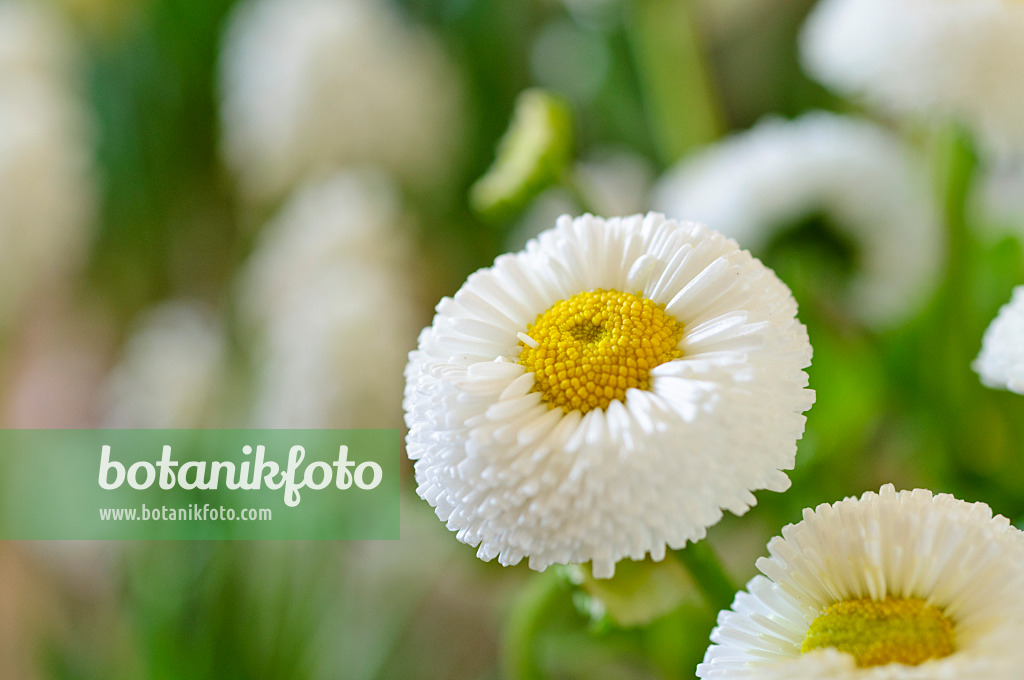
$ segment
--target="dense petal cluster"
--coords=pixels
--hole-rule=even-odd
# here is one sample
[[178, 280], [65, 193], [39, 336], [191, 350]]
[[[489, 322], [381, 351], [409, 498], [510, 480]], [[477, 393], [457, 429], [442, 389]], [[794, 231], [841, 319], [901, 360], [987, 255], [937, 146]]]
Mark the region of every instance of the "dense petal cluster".
[[924, 184], [920, 181], [900, 141], [888, 132], [863, 120], [816, 111], [793, 121], [769, 119], [685, 161], [666, 175], [655, 189], [654, 206], [671, 216], [684, 216], [711, 224], [756, 252], [761, 254], [778, 234], [802, 219], [821, 214], [856, 248], [856, 268], [843, 295], [849, 312], [871, 324], [883, 326], [897, 322], [922, 301], [935, 284], [942, 259], [942, 229]]
[[383, 3], [372, 0], [249, 0], [239, 5], [230, 19], [224, 40], [220, 68], [221, 109], [224, 159], [237, 174], [245, 191], [255, 199], [278, 199], [303, 180], [338, 166], [378, 162], [398, 178], [430, 189], [448, 177], [458, 153], [462, 117], [461, 90], [454, 68], [432, 36], [408, 26]]
[[[676, 222], [654, 214], [624, 218], [564, 217], [520, 252], [500, 256], [492, 267], [475, 272], [452, 298], [442, 299], [432, 325], [424, 330], [408, 364], [405, 400], [408, 454], [414, 461], [419, 491], [462, 542], [478, 547], [478, 557], [513, 565], [528, 556], [531, 568], [592, 561], [595, 576], [609, 577], [619, 559], [663, 558], [666, 550], [703, 537], [726, 509], [740, 515], [756, 502], [752, 489], [787, 489], [796, 448], [814, 394], [806, 388], [811, 349], [788, 288], [770, 271], [733, 241], [701, 225]], [[554, 323], [575, 349], [581, 343], [632, 342], [633, 332], [614, 328], [615, 315], [674, 339], [674, 350], [653, 350], [646, 389], [630, 386], [623, 395], [588, 410], [560, 408], [541, 391], [567, 389], [556, 384], [544, 388], [520, 358], [525, 349], [541, 344], [528, 334], [532, 326]], [[602, 297], [608, 290], [635, 296], [610, 295], [616, 302], [606, 313], [564, 314], [560, 306], [582, 294], [585, 302]], [[610, 347], [594, 348], [599, 356], [612, 356]]]
[[1018, 286], [1014, 291], [1010, 302], [1003, 306], [984, 334], [981, 352], [973, 364], [973, 368], [980, 376], [983, 383], [990, 387], [1006, 389], [1024, 395], [1024, 286]]
[[[771, 557], [759, 559], [757, 566], [764, 575], [753, 578], [735, 600], [731, 610], [721, 611], [708, 653], [696, 672], [703, 680], [926, 680], [964, 678], [1015, 679], [1024, 665], [1024, 650], [1019, 642], [1024, 634], [1024, 535], [983, 503], [969, 503], [921, 489], [897, 492], [888, 484], [877, 492], [804, 511], [803, 521], [787, 527], [767, 545]], [[886, 627], [887, 616], [916, 621], [916, 629], [905, 624]], [[840, 640], [836, 633], [845, 627], [861, 639]], [[831, 635], [836, 645], [821, 646], [820, 635]], [[831, 625], [823, 628], [817, 622], [832, 616]]]
[[401, 417], [402, 367], [420, 321], [408, 292], [411, 287], [407, 258], [409, 248], [401, 202], [393, 186], [381, 175], [347, 171], [302, 186], [264, 228], [260, 241], [240, 277], [238, 291], [241, 316], [256, 340], [252, 351], [258, 367], [252, 423], [261, 427], [397, 427]]
[[845, 95], [859, 95], [878, 106], [892, 112], [955, 117], [972, 126], [993, 149], [1024, 149], [1024, 122], [1019, 113], [1024, 107], [1024, 87], [1019, 86], [1024, 67], [1024, 4], [1015, 0], [826, 0], [816, 5], [803, 30], [801, 47], [804, 65], [813, 76]]

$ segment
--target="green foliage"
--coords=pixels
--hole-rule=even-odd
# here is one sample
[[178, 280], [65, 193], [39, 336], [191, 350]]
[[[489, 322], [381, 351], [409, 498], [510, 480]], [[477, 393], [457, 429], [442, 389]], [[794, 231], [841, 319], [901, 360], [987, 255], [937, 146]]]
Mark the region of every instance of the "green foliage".
[[541, 192], [559, 181], [566, 170], [573, 150], [573, 133], [572, 112], [567, 102], [542, 90], [532, 89], [523, 92], [517, 101], [510, 127], [501, 140], [494, 164], [470, 189], [470, 204], [477, 212], [489, 220], [498, 221], [516, 215]]

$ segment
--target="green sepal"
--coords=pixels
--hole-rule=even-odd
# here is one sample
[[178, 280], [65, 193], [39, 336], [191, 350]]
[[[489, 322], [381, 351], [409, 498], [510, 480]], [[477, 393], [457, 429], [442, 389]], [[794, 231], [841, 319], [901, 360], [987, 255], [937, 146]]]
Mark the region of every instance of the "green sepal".
[[688, 603], [703, 607], [703, 600], [691, 578], [677, 561], [669, 559], [658, 562], [647, 559], [642, 561], [623, 560], [617, 563], [615, 576], [610, 579], [595, 579], [592, 575], [589, 565], [573, 565], [567, 568], [568, 577], [579, 589], [574, 601], [581, 612], [590, 617], [592, 624], [602, 630], [612, 625], [625, 628], [642, 626]]

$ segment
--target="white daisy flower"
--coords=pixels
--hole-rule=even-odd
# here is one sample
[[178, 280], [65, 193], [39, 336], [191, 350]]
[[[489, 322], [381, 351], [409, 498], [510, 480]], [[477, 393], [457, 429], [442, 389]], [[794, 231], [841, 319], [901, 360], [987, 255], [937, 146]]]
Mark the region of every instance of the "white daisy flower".
[[1019, 113], [1024, 107], [1024, 87], [1020, 86], [1024, 65], [1024, 4], [1014, 0], [825, 0], [817, 4], [806, 22], [800, 41], [804, 66], [818, 80], [846, 95], [861, 95], [874, 104], [895, 113], [920, 113], [953, 116], [972, 126], [994, 148], [1024, 148], [1024, 124]]
[[704, 680], [939, 680], [963, 678], [1018, 679], [1024, 659], [1024, 537], [1004, 516], [994, 516], [985, 503], [969, 503], [921, 489], [897, 492], [888, 484], [878, 492], [803, 511], [803, 521], [786, 527], [767, 545], [771, 557], [758, 560], [757, 567], [765, 576], [756, 576], [736, 598], [732, 609], [721, 612], [706, 655], [696, 674]]
[[211, 425], [210, 416], [220, 397], [219, 391], [224, 383], [227, 349], [224, 331], [212, 311], [197, 302], [174, 300], [150, 308], [140, 316], [118, 362], [111, 371], [103, 390], [103, 426], [111, 428], [193, 428]]
[[431, 35], [407, 26], [383, 3], [373, 0], [250, 0], [240, 5], [230, 18], [223, 45], [220, 68], [222, 148], [227, 164], [236, 172], [245, 191], [255, 199], [277, 199], [302, 180], [329, 168], [356, 163], [377, 163], [417, 186], [433, 187], [451, 175], [463, 125], [461, 89], [455, 69]]
[[433, 324], [420, 334], [419, 348], [410, 355], [405, 400], [408, 453], [414, 461], [419, 493], [463, 543], [479, 547], [478, 557], [508, 565], [529, 557], [530, 568], [591, 561], [596, 578], [610, 578], [619, 559], [664, 558], [666, 547], [677, 549], [704, 536], [726, 509], [740, 515], [756, 502], [752, 489], [786, 490], [796, 448], [813, 395], [806, 387], [811, 348], [789, 289], [770, 271], [733, 241], [701, 225], [676, 222], [654, 214], [624, 218], [564, 217], [521, 252], [500, 256], [492, 267], [473, 273], [454, 297], [441, 300]]
[[95, 189], [91, 168], [92, 154], [86, 109], [74, 90], [69, 60], [75, 48], [65, 26], [43, 4], [0, 1], [0, 326], [7, 324], [35, 291], [65, 274], [78, 261], [86, 245], [95, 202]]
[[724, 233], [747, 245], [755, 253], [764, 253], [775, 238], [800, 221], [821, 214], [854, 248], [855, 268], [844, 290], [839, 290], [848, 311], [873, 326], [884, 327], [898, 322], [920, 304], [936, 283], [942, 259], [943, 231], [922, 177], [918, 175], [899, 139], [867, 121], [816, 111], [793, 121], [765, 119], [750, 129], [683, 161], [660, 181], [654, 192], [654, 206], [672, 216], [683, 216], [715, 225]]
[[980, 375], [982, 383], [989, 387], [1005, 389], [1024, 395], [1024, 286], [1019, 286], [1014, 289], [1011, 301], [1004, 305], [985, 332], [982, 343], [982, 350], [971, 366]]
[[256, 339], [257, 383], [252, 420], [261, 427], [395, 427], [401, 419], [402, 367], [409, 348], [414, 344], [419, 318], [409, 292], [412, 287], [406, 258], [411, 248], [404, 230], [406, 226], [397, 192], [383, 176], [344, 172], [307, 184], [291, 197], [266, 227], [261, 240], [241, 276], [239, 288], [239, 310]]

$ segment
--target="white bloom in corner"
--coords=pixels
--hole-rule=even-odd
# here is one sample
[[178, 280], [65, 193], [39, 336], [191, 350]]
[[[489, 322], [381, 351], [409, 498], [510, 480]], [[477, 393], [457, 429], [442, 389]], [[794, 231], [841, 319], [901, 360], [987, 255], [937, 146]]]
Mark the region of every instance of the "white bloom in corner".
[[256, 401], [251, 419], [259, 427], [398, 427], [401, 417], [402, 367], [419, 325], [408, 267], [410, 245], [398, 193], [381, 175], [344, 172], [302, 186], [265, 228], [261, 240], [241, 276], [239, 288], [241, 314], [255, 340], [253, 355], [257, 363]]
[[163, 303], [144, 312], [136, 322], [134, 331], [125, 344], [120, 360], [111, 371], [104, 390], [103, 426], [111, 428], [193, 428], [215, 425], [210, 416], [219, 406], [220, 391], [226, 374], [226, 340], [220, 322], [211, 310], [196, 302], [179, 300]]
[[878, 492], [803, 511], [803, 521], [787, 527], [767, 545], [771, 557], [757, 560], [760, 572], [735, 599], [732, 609], [721, 612], [703, 663], [698, 666], [697, 675], [704, 680], [929, 680], [965, 678], [1015, 680], [1024, 662], [1024, 536], [984, 503], [969, 503], [921, 489], [897, 492], [888, 484]]
[[462, 95], [456, 72], [436, 41], [424, 31], [404, 25], [402, 19], [377, 0], [249, 0], [241, 4], [231, 17], [224, 39], [220, 67], [222, 147], [226, 162], [238, 175], [244, 190], [255, 199], [278, 199], [299, 182], [334, 166], [376, 163], [417, 186], [435, 187], [449, 177], [458, 153], [462, 123]]
[[91, 163], [92, 148], [85, 108], [74, 90], [71, 68], [74, 45], [66, 27], [42, 3], [0, 2], [0, 327], [5, 326], [36, 289], [67, 273], [77, 262], [87, 242], [95, 199]]
[[806, 388], [811, 349], [789, 289], [737, 243], [697, 223], [679, 223], [654, 213], [623, 218], [564, 217], [520, 252], [500, 256], [491, 267], [473, 273], [454, 297], [441, 300], [432, 325], [424, 330], [408, 364], [405, 400], [408, 454], [414, 460], [418, 491], [462, 542], [479, 547], [478, 557], [508, 565], [527, 557], [531, 568], [592, 561], [596, 577], [609, 578], [620, 559], [663, 558], [666, 550], [700, 539], [725, 509], [740, 515], [756, 502], [752, 489], [786, 490], [796, 449], [814, 393]]
[[1024, 4], [1016, 0], [824, 0], [816, 5], [805, 25], [801, 38], [802, 61], [811, 75], [845, 95], [860, 95], [879, 107], [898, 113], [919, 113], [955, 117], [972, 126], [993, 149], [1024, 148], [1024, 121], [1019, 112], [1024, 109]]
[[980, 376], [983, 383], [989, 387], [1006, 389], [1024, 395], [1024, 286], [1019, 286], [1014, 289], [1011, 301], [1003, 306], [984, 334], [981, 352], [971, 366]]
[[749, 247], [756, 254], [763, 253], [776, 235], [795, 223], [820, 213], [855, 246], [857, 266], [843, 294], [847, 311], [870, 324], [884, 327], [898, 322], [920, 304], [936, 283], [942, 259], [942, 229], [925, 187], [898, 138], [867, 121], [816, 111], [793, 121], [770, 118], [688, 159], [669, 172], [655, 188], [654, 206], [671, 216], [707, 222]]

